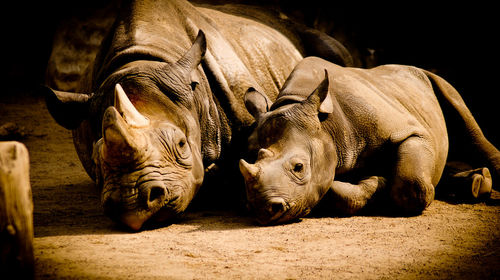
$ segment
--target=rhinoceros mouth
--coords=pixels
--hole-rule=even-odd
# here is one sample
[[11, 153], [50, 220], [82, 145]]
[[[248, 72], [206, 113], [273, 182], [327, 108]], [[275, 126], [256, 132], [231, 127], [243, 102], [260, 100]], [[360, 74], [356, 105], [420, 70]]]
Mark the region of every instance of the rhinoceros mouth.
[[134, 231], [138, 231], [144, 228], [148, 228], [151, 226], [155, 227], [159, 227], [168, 220], [170, 220], [174, 217], [178, 216], [180, 214], [168, 207], [162, 207], [155, 211], [141, 210], [137, 211], [133, 211], [127, 212], [123, 214], [116, 220], [125, 225], [129, 228]]
[[265, 217], [257, 216], [256, 219], [259, 224], [265, 226], [269, 226], [279, 224], [282, 217], [286, 217], [285, 216], [286, 213], [282, 213], [271, 217]]
[[[146, 181], [141, 184], [130, 188], [122, 189], [118, 187], [111, 187], [103, 189], [102, 200], [102, 205], [104, 209], [104, 213], [113, 220], [117, 222], [125, 225], [135, 231], [141, 229], [142, 225], [149, 220], [153, 220], [157, 223], [162, 222], [175, 216], [182, 212], [181, 199], [182, 186], [178, 185], [174, 185], [166, 187], [162, 183]], [[149, 184], [153, 185], [164, 190], [164, 194], [160, 197], [153, 195], [153, 191], [146, 197], [141, 192], [141, 186]]]
[[311, 208], [303, 208], [297, 207], [297, 204], [293, 202], [289, 203], [287, 201], [287, 207], [286, 211], [277, 214], [273, 216], [260, 213], [261, 214], [257, 214], [256, 219], [259, 224], [265, 226], [270, 226], [274, 225], [291, 223], [298, 222], [302, 217], [306, 216], [311, 212]]
[[138, 231], [142, 229], [144, 225], [148, 223], [159, 224], [171, 219], [180, 214], [176, 211], [175, 207], [171, 207], [167, 201], [160, 208], [160, 206], [155, 209], [143, 209], [137, 208], [132, 210], [128, 210], [123, 212], [110, 209], [112, 210], [105, 211], [108, 216], [117, 223], [122, 224], [134, 231]]
[[285, 220], [289, 213], [291, 209], [290, 204], [285, 201], [284, 207], [281, 211], [277, 211], [271, 210], [272, 206], [268, 205], [268, 202], [261, 204], [255, 204], [251, 203], [255, 217], [257, 221], [260, 225], [271, 225], [275, 224], [280, 223], [281, 220]]
[[281, 214], [276, 215], [270, 218], [265, 219], [267, 218], [262, 219], [262, 217], [257, 217], [256, 219], [259, 224], [263, 226], [272, 226], [281, 224], [285, 224], [297, 222], [303, 216], [301, 215], [293, 215], [291, 210], [290, 209], [285, 212]]

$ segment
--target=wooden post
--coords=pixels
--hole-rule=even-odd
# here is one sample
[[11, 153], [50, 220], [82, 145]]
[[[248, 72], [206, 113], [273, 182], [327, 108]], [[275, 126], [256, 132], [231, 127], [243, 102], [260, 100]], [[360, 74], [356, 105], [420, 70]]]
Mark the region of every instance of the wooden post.
[[5, 277], [15, 279], [29, 279], [34, 277], [34, 266], [33, 243], [34, 232], [33, 229], [33, 206], [29, 174], [29, 157], [27, 148], [21, 143], [13, 141], [8, 142], [0, 142], [0, 274], [2, 278]]

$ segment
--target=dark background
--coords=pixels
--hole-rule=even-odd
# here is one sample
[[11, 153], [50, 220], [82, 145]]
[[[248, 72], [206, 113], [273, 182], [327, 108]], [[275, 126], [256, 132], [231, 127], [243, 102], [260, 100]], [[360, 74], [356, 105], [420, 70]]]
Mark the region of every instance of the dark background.
[[[447, 6], [417, 1], [413, 2], [403, 1], [399, 4], [359, 3], [310, 0], [276, 0], [272, 1], [256, 0], [252, 1], [235, 1], [271, 6], [281, 9], [288, 17], [324, 31], [341, 41], [358, 59], [363, 65], [395, 63], [412, 65], [433, 71], [445, 78], [460, 92], [488, 138], [498, 147], [499, 143], [498, 123], [500, 119], [497, 82], [499, 73], [497, 69], [499, 53], [497, 39], [499, 22], [495, 13], [497, 7], [474, 2], [461, 1]], [[5, 86], [0, 94], [18, 96], [33, 94], [36, 87], [44, 82], [45, 71], [54, 33], [58, 24], [69, 18], [87, 14], [106, 5], [108, 1], [41, 1], [33, 2], [17, 1], [2, 9], [2, 24], [3, 68], [6, 72], [3, 76]], [[374, 57], [370, 57], [370, 50], [374, 52]], [[211, 1], [221, 3], [225, 1]]]

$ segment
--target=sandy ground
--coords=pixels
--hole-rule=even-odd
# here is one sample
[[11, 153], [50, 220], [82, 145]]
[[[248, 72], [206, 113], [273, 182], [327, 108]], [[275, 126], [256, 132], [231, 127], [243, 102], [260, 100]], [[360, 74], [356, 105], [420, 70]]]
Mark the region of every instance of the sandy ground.
[[25, 135], [21, 140], [29, 148], [31, 167], [30, 173], [34, 203], [35, 253], [36, 279], [294, 279], [500, 279], [500, 193], [495, 192], [489, 201], [476, 204], [453, 204], [437, 200], [420, 216], [408, 218], [361, 216], [347, 218], [309, 217], [296, 223], [266, 227], [257, 226], [251, 217], [228, 212], [206, 210], [189, 212], [169, 226], [132, 233], [116, 225], [102, 214], [98, 191], [81, 166], [73, 147], [70, 132], [58, 126], [49, 115], [42, 99], [31, 97], [0, 97], [0, 123], [13, 122], [20, 126]]

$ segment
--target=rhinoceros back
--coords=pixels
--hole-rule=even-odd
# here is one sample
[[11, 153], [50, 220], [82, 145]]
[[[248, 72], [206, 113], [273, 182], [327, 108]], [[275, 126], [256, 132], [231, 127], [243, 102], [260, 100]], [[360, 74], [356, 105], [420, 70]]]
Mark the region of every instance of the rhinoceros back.
[[222, 99], [227, 99], [230, 104], [224, 110], [240, 111], [236, 116], [243, 125], [254, 121], [244, 108], [243, 97], [248, 87], [255, 87], [275, 97], [292, 69], [302, 58], [300, 46], [296, 38], [288, 38], [276, 29], [257, 20], [218, 11], [218, 6], [195, 7], [185, 1], [140, 1], [126, 5], [116, 24], [108, 43], [101, 51], [100, 66], [94, 67], [94, 87], [98, 86], [115, 69], [128, 62], [140, 59], [161, 61], [172, 63], [178, 60], [191, 45], [199, 29], [205, 32], [207, 39], [207, 49], [206, 60], [209, 70], [221, 74], [229, 90]]

